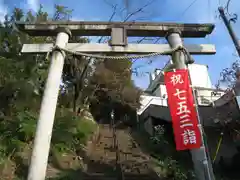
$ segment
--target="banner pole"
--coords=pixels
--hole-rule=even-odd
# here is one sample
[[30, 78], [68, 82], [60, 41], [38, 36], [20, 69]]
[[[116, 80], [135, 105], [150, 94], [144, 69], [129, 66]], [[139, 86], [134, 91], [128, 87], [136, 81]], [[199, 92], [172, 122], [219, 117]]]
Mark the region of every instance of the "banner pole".
[[[205, 160], [203, 161], [203, 165], [207, 178], [207, 179], [211, 180], [215, 180], [215, 178], [213, 170], [211, 158], [209, 153], [209, 149], [206, 141], [204, 137], [205, 137], [204, 127], [203, 129], [202, 124], [203, 123], [200, 116], [198, 102], [197, 96], [195, 90], [192, 86], [192, 80], [189, 72], [188, 70], [188, 74], [191, 87], [194, 100], [195, 107], [198, 121], [198, 126], [200, 130], [201, 134], [202, 142], [203, 145], [202, 146], [204, 149], [204, 154]], [[188, 69], [188, 64], [187, 67]]]
[[[215, 179], [211, 177], [209, 169], [209, 164], [208, 159], [206, 153], [204, 140], [203, 135], [202, 127], [200, 122], [198, 109], [196, 108], [196, 110], [198, 118], [198, 126], [200, 129], [201, 136], [202, 140], [202, 146], [198, 149], [193, 149], [191, 150], [192, 160], [194, 165], [194, 169], [198, 180], [213, 180]], [[181, 32], [177, 29], [171, 29], [168, 33], [166, 37], [168, 41], [170, 46], [173, 48], [175, 48], [183, 45], [181, 37]], [[172, 55], [172, 60], [175, 65], [176, 69], [187, 69], [186, 61], [184, 53], [181, 51], [177, 51], [179, 52], [174, 52]], [[197, 107], [195, 93], [193, 92], [195, 104], [196, 105], [195, 107]], [[192, 84], [191, 79], [190, 80], [190, 84]], [[207, 172], [206, 170], [207, 167]]]

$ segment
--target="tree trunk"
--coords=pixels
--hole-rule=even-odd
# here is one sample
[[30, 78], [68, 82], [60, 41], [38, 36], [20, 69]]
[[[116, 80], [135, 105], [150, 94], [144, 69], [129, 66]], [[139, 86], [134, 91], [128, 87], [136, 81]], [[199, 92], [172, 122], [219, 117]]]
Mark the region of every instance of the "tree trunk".
[[76, 82], [74, 86], [74, 90], [73, 105], [73, 112], [76, 113], [77, 113], [77, 102], [79, 95], [79, 87], [77, 83]]

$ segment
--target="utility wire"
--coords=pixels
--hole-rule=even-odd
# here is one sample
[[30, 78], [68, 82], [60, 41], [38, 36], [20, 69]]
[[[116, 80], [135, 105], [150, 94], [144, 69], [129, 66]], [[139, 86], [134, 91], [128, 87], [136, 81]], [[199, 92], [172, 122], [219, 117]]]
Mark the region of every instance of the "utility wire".
[[210, 22], [211, 18], [211, 4], [210, 0], [208, 0], [208, 19]]
[[189, 5], [178, 17], [180, 17], [180, 19], [184, 16], [187, 11], [197, 2], [197, 0], [193, 0], [195, 1], [192, 1]]

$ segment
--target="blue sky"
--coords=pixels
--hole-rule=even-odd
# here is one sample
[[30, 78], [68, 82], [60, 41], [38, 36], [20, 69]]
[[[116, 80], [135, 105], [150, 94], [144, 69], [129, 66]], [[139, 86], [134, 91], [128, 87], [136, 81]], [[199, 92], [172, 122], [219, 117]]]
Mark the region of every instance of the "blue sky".
[[[205, 38], [197, 39], [186, 39], [185, 43], [198, 44], [210, 43], [216, 45], [217, 53], [216, 55], [209, 55], [195, 56], [196, 63], [205, 64], [209, 65], [209, 72], [213, 84], [215, 84], [219, 78], [219, 75], [222, 69], [230, 66], [233, 61], [237, 59], [236, 52], [230, 37], [221, 19], [218, 17], [219, 15], [217, 10], [218, 6], [225, 6], [227, 0], [162, 0], [153, 0], [152, 4], [146, 7], [143, 11], [132, 16], [130, 20], [144, 21], [167, 22], [203, 23], [213, 23], [216, 25], [215, 29], [211, 35]], [[14, 7], [20, 7], [26, 10], [30, 9], [36, 11], [40, 3], [43, 4], [45, 10], [52, 14], [53, 10], [54, 4], [58, 4], [66, 6], [73, 10], [73, 20], [98, 21], [108, 21], [113, 12], [112, 6], [117, 4], [116, 13], [113, 19], [115, 21], [123, 20], [127, 14], [135, 11], [146, 4], [149, 0], [131, 0], [128, 6], [128, 11], [121, 11], [123, 4], [124, 0], [48, 0], [0, 0], [0, 20], [9, 11]], [[144, 75], [144, 72], [149, 72], [157, 68], [162, 68], [168, 59], [168, 57], [159, 57], [154, 59], [152, 63], [148, 65], [148, 60], [140, 60], [135, 63], [133, 67], [139, 67], [140, 75], [137, 77], [133, 77], [137, 85], [143, 88], [147, 87], [149, 78], [147, 74]], [[237, 13], [240, 15], [240, 0], [232, 0], [229, 8], [230, 12]], [[238, 22], [232, 25], [240, 40], [240, 16]], [[165, 39], [160, 41], [161, 42], [166, 43]]]

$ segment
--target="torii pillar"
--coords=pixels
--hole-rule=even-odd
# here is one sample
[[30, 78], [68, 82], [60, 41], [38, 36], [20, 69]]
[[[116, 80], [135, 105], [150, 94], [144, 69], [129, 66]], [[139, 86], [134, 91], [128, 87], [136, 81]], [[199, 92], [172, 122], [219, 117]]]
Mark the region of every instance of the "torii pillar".
[[[200, 120], [200, 116], [199, 116], [197, 100], [196, 101], [195, 93], [193, 92], [195, 101], [195, 105], [198, 116], [198, 120], [199, 122], [198, 126], [200, 130], [202, 139], [202, 146], [198, 149], [192, 149], [191, 151], [192, 159], [194, 166], [195, 172], [198, 180], [212, 180], [216, 179], [214, 177], [211, 160], [208, 157], [206, 150], [203, 133], [203, 129]], [[174, 48], [178, 47], [183, 45], [181, 37], [181, 30], [180, 32], [177, 28], [169, 30], [167, 37], [166, 37], [171, 47]], [[186, 63], [190, 60], [185, 58], [186, 57], [183, 52], [179, 51], [180, 52], [174, 52], [172, 56], [172, 59], [176, 69], [187, 69], [187, 65]]]

